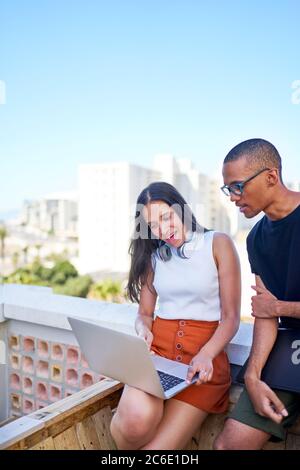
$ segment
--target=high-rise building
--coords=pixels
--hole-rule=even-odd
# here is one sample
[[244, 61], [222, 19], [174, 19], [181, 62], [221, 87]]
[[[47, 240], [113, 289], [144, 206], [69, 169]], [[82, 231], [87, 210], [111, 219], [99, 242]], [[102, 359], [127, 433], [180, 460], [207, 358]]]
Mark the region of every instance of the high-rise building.
[[124, 162], [87, 165], [80, 165], [79, 171], [79, 270], [91, 273], [100, 271], [127, 272], [129, 265], [129, 257], [128, 252], [129, 244], [133, 231], [133, 218], [135, 214], [136, 199], [143, 188], [153, 181], [157, 180], [159, 175], [154, 170]]
[[27, 226], [27, 228], [41, 232], [50, 233], [59, 237], [77, 237], [78, 205], [78, 197], [76, 193], [72, 192], [61, 192], [47, 195], [40, 199], [32, 201], [25, 201], [22, 211], [22, 223]]

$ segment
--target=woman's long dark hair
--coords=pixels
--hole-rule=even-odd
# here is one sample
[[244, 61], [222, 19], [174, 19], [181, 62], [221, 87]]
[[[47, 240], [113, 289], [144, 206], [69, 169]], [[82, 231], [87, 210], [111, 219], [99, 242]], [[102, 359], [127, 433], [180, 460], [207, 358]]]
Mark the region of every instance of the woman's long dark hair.
[[[153, 201], [162, 201], [170, 206], [174, 205], [174, 209], [181, 218], [183, 224], [191, 228], [192, 232], [200, 231], [204, 229], [199, 225], [192, 211], [182, 196], [175, 187], [168, 183], [164, 182], [153, 182], [142, 191], [138, 197], [136, 206], [134, 234], [129, 247], [129, 253], [131, 257], [131, 265], [129, 273], [128, 283], [126, 287], [128, 297], [133, 302], [139, 302], [142, 285], [147, 281], [147, 277], [151, 268], [151, 255], [159, 246], [159, 239], [154, 238], [150, 228], [141, 213], [142, 207]], [[140, 237], [141, 233], [146, 235], [146, 237]]]

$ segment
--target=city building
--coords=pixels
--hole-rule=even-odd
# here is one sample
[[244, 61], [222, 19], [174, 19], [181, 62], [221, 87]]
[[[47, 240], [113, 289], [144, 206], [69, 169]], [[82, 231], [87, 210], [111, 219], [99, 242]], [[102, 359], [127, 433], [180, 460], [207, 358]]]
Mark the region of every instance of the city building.
[[72, 192], [60, 192], [47, 195], [38, 200], [30, 201], [25, 201], [22, 211], [21, 219], [26, 228], [35, 232], [42, 232], [54, 235], [63, 238], [77, 238], [78, 206], [78, 198], [76, 193]]
[[128, 248], [133, 231], [133, 218], [135, 214], [136, 199], [141, 190], [151, 182], [157, 180], [159, 175], [156, 171], [126, 162], [118, 162], [88, 165], [80, 165], [79, 170], [79, 268], [82, 273], [96, 273], [100, 271], [111, 272], [128, 272], [129, 262]]

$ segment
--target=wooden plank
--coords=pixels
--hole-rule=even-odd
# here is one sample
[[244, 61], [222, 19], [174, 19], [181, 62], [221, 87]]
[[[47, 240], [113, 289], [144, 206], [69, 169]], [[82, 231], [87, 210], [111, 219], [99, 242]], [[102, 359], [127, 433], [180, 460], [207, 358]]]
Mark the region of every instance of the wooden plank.
[[0, 428], [0, 449], [4, 449], [8, 448], [13, 445], [18, 443], [18, 441], [22, 440], [33, 433], [34, 433], [43, 429], [43, 424], [37, 420], [32, 418], [28, 415], [29, 416], [24, 416], [13, 421]]
[[95, 423], [91, 416], [76, 424], [76, 431], [77, 435], [80, 445], [81, 449], [88, 450], [101, 449], [100, 444], [97, 433], [95, 427]]
[[54, 445], [56, 450], [79, 450], [81, 449], [79, 441], [77, 436], [76, 431], [74, 426], [73, 426], [66, 430], [62, 433], [53, 438]]
[[95, 428], [100, 442], [100, 449], [105, 450], [113, 450], [117, 448], [110, 432], [110, 425], [112, 417], [111, 407], [107, 406], [96, 413], [92, 418], [95, 424]]
[[188, 444], [186, 448], [186, 450], [198, 450], [200, 442], [201, 433], [201, 429], [199, 429], [193, 436], [191, 440]]
[[296, 435], [300, 435], [300, 417], [298, 417], [298, 418], [294, 424], [289, 428], [289, 433], [295, 434]]
[[42, 441], [34, 446], [29, 449], [31, 450], [55, 450], [55, 447], [54, 442], [52, 437], [50, 437]]
[[286, 441], [286, 450], [299, 450], [300, 448], [300, 436], [295, 434], [289, 433], [288, 433]]
[[12, 416], [0, 422], [0, 428], [7, 425], [8, 424], [16, 420], [17, 419], [19, 418], [15, 416]]
[[[77, 423], [88, 417], [93, 415], [99, 411], [103, 407], [108, 406], [112, 408], [116, 407], [122, 392], [123, 385], [115, 381], [108, 380], [104, 380], [96, 385], [99, 387], [92, 386], [92, 395], [87, 393], [83, 394], [84, 391], [78, 392], [62, 401], [62, 407], [64, 411], [60, 413], [59, 402], [44, 408], [38, 412], [33, 413], [29, 416], [39, 420], [43, 425], [43, 429], [30, 435], [23, 439], [21, 439], [13, 445], [5, 448], [14, 450], [21, 449], [29, 449], [48, 437], [53, 437], [60, 434]], [[99, 393], [94, 393], [98, 389], [103, 390]], [[76, 395], [78, 395], [78, 399], [76, 401]]]
[[198, 442], [198, 450], [212, 450], [214, 441], [218, 434], [220, 433], [224, 426], [224, 423], [226, 416], [225, 412], [224, 414], [212, 414], [208, 416], [201, 427]]
[[98, 411], [106, 406], [110, 407], [115, 405], [119, 400], [122, 391], [116, 391], [116, 392], [90, 404], [82, 405], [74, 408], [74, 410], [67, 413], [62, 413], [62, 419], [58, 420], [56, 417], [53, 422], [47, 423], [48, 434], [54, 436], [64, 431], [64, 430], [81, 421], [86, 417], [94, 415]]
[[286, 446], [286, 442], [284, 439], [283, 441], [277, 442], [268, 441], [268, 442], [264, 445], [263, 450], [285, 450]]

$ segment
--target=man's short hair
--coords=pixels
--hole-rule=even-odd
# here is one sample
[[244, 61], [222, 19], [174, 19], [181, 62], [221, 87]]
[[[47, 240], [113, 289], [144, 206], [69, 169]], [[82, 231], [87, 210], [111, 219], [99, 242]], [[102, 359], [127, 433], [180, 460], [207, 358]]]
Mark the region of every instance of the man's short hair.
[[265, 168], [277, 168], [279, 171], [279, 177], [282, 182], [282, 169], [281, 158], [279, 153], [273, 144], [263, 139], [256, 138], [254, 139], [250, 139], [242, 142], [233, 148], [227, 155], [224, 160], [224, 164], [231, 162], [236, 161], [241, 158], [245, 158], [248, 164], [253, 170], [257, 170]]

